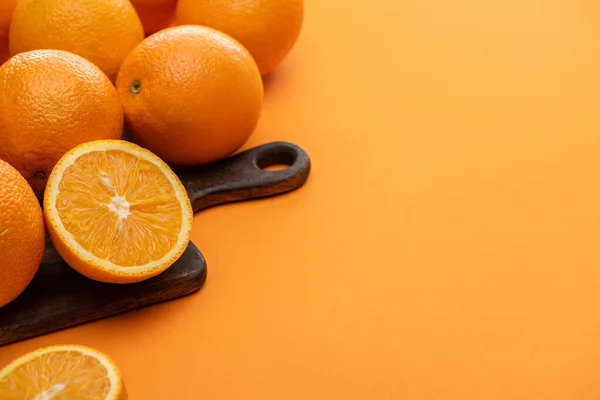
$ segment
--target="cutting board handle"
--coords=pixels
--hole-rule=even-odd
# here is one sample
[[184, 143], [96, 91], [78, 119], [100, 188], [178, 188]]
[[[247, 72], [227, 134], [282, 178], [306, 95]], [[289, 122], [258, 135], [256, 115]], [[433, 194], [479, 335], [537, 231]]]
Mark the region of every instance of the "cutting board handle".
[[[286, 142], [272, 142], [242, 152], [226, 159], [201, 167], [177, 171], [186, 189], [191, 200], [194, 212], [221, 204], [260, 198], [282, 194], [297, 189], [305, 183], [309, 175], [311, 166], [310, 159], [306, 151], [294, 144]], [[276, 165], [286, 165], [288, 168], [277, 170], [267, 170], [266, 168]]]

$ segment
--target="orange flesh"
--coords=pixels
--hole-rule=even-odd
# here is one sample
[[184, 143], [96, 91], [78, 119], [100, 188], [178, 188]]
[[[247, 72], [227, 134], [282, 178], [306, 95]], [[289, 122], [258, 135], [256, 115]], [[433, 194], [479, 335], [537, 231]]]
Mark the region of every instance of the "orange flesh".
[[18, 367], [7, 376], [0, 381], [0, 398], [4, 400], [32, 400], [37, 399], [68, 400], [82, 400], [105, 399], [110, 392], [111, 386], [107, 369], [95, 358], [76, 351], [62, 351], [44, 354]]
[[83, 155], [66, 169], [59, 186], [59, 193], [56, 204], [58, 214], [67, 232], [73, 235], [78, 244], [96, 256], [123, 267], [140, 266], [161, 258], [175, 246], [182, 227], [182, 210], [172, 185], [158, 167], [151, 163], [119, 150], [91, 152]]

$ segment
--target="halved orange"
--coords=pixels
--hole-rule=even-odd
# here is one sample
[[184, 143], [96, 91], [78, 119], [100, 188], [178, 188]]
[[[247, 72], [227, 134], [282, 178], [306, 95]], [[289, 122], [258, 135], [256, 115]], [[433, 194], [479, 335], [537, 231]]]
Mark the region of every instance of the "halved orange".
[[59, 345], [40, 349], [27, 354], [17, 359], [0, 371], [0, 399], [6, 400], [63, 399], [114, 400], [127, 400], [127, 393], [120, 372], [113, 361], [106, 355], [92, 348], [76, 345]]
[[142, 281], [160, 274], [172, 265], [182, 254], [189, 243], [192, 227], [193, 213], [190, 201], [185, 189], [178, 177], [158, 156], [135, 144], [120, 140], [97, 140], [80, 145], [65, 154], [59, 161], [49, 177], [44, 198], [44, 214], [49, 234], [58, 252], [69, 265], [82, 274], [94, 280], [111, 283], [130, 283]]

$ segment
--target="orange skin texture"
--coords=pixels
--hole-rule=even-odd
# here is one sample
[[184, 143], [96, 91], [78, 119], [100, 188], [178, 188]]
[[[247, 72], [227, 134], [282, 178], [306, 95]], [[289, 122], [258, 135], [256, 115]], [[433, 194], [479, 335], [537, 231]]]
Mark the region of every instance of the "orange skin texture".
[[175, 18], [175, 13], [177, 4], [177, 0], [131, 0], [142, 22], [145, 34], [149, 35], [158, 31], [164, 29], [173, 25]]
[[[261, 115], [264, 90], [260, 73], [252, 57], [247, 50], [232, 38], [211, 28], [196, 26], [180, 26], [165, 29], [151, 36], [134, 49], [125, 61], [118, 76], [116, 86], [125, 110], [125, 122], [127, 130], [135, 142], [155, 153], [172, 165], [201, 165], [226, 157], [240, 148], [254, 131]], [[139, 82], [139, 91], [132, 88], [135, 82]]]
[[295, 44], [300, 34], [304, 16], [304, 7], [303, 0], [263, 0], [259, 1], [237, 0], [179, 0], [176, 16], [178, 24], [196, 24], [214, 28], [230, 35], [240, 42], [248, 49], [255, 59], [262, 74], [266, 75], [282, 62]]
[[22, 52], [37, 49], [54, 49], [65, 50], [79, 55], [93, 62], [114, 81], [122, 62], [127, 55], [144, 37], [143, 27], [138, 16], [129, 0], [54, 0], [50, 1], [20, 0], [14, 12], [10, 31], [9, 50], [12, 55]]
[[0, 211], [0, 263], [0, 307], [6, 305], [22, 293], [32, 280], [41, 263], [45, 246], [45, 232], [42, 211], [38, 200], [25, 179], [21, 176], [17, 170], [4, 161], [0, 160]]
[[116, 139], [122, 137], [123, 121], [123, 110], [116, 91], [107, 77], [97, 66], [79, 56], [61, 50], [36, 50], [16, 55], [0, 67], [0, 158], [8, 162], [20, 172], [30, 184], [38, 197], [42, 199], [48, 176], [62, 155], [78, 144], [98, 139]]

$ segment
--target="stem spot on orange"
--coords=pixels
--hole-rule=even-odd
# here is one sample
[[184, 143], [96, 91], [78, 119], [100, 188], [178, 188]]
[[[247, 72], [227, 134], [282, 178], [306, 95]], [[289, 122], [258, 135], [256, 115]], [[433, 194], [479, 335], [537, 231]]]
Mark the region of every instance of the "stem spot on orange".
[[138, 80], [136, 80], [132, 82], [132, 83], [129, 87], [129, 91], [134, 95], [136, 95], [140, 93], [141, 91], [141, 82]]

